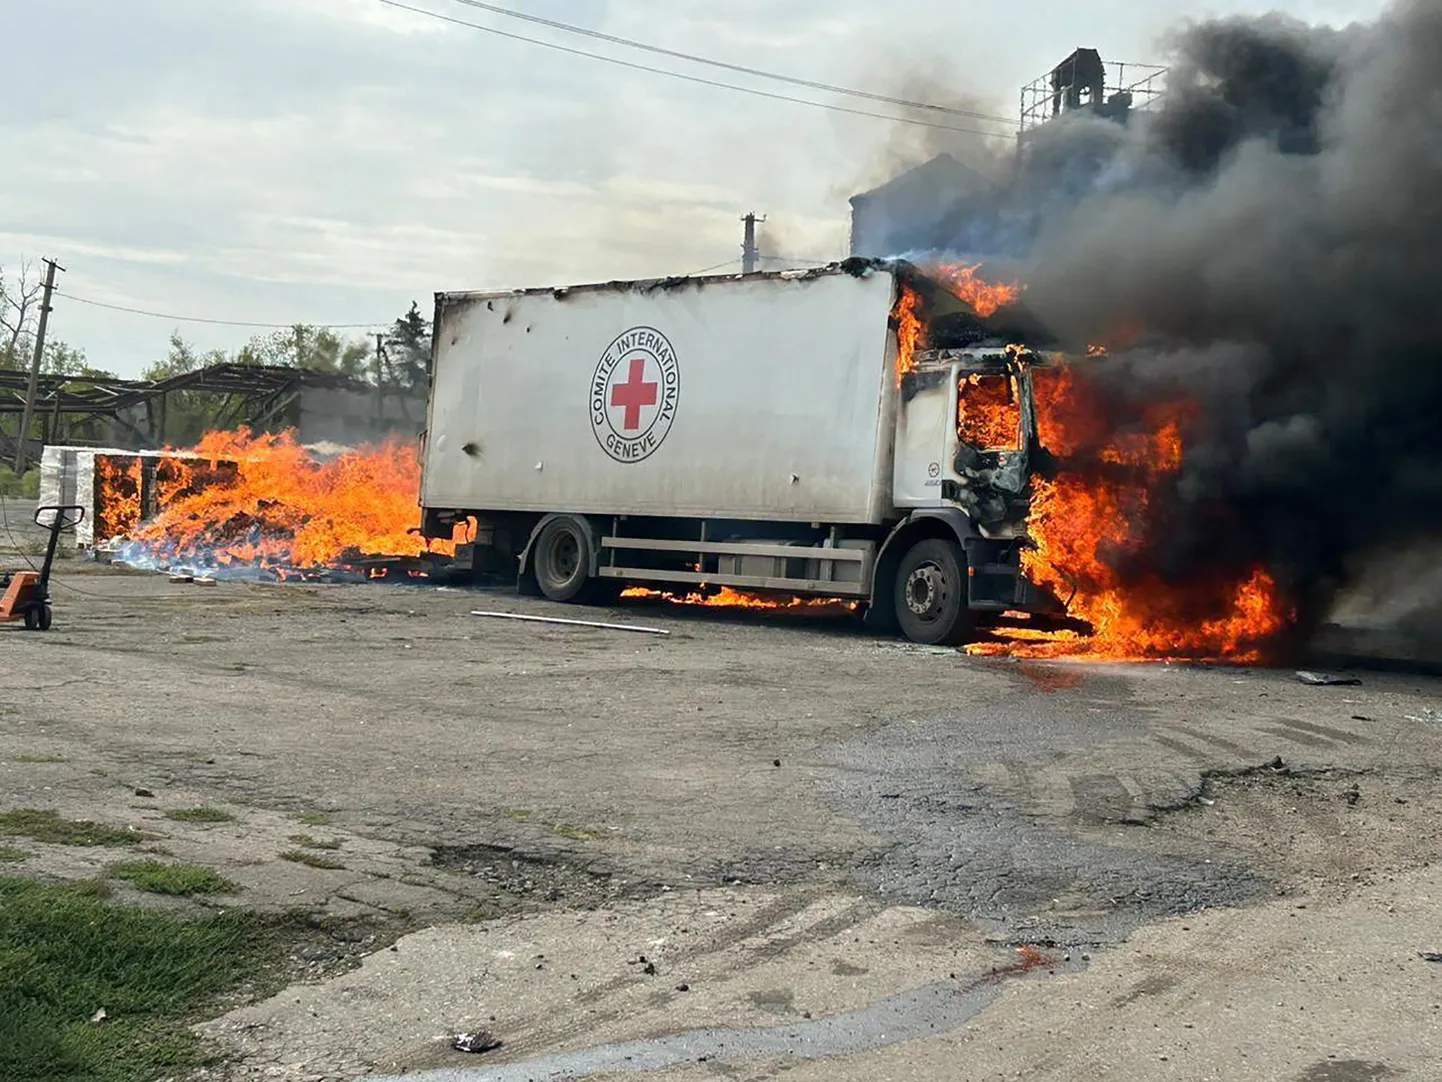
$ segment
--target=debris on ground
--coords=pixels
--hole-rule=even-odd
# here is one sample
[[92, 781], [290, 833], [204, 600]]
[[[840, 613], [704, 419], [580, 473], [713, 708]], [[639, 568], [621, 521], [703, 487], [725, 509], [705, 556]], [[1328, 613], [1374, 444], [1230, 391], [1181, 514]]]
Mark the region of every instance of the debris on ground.
[[144, 787], [137, 787], [134, 791], [134, 795], [139, 798], [154, 798], [155, 795], [153, 791]]
[[458, 1035], [452, 1039], [452, 1046], [455, 1050], [465, 1053], [480, 1054], [498, 1049], [503, 1046], [503, 1042], [495, 1037], [491, 1031], [482, 1029], [472, 1033]]
[[1339, 674], [1300, 670], [1296, 672], [1297, 680], [1307, 686], [1354, 686], [1359, 685], [1363, 682], [1357, 677]]
[[554, 617], [546, 617], [508, 612], [481, 610], [472, 610], [471, 616], [527, 622], [542, 624], [570, 626], [663, 636], [671, 634], [668, 630], [634, 625]]
[[1430, 963], [1442, 964], [1442, 952], [1419, 952], [1419, 957], [1423, 960]]
[[1354, 806], [1359, 802], [1361, 793], [1359, 784], [1353, 783], [1351, 787], [1345, 792], [1345, 798], [1349, 806]]

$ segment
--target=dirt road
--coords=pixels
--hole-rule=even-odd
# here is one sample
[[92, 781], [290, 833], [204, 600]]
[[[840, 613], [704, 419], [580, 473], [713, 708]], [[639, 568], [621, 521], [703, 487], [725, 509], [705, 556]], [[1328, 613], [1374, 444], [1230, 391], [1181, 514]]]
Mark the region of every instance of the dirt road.
[[[474, 607], [557, 613], [545, 603], [425, 586], [194, 586], [70, 562], [56, 585], [55, 628], [45, 636], [0, 627], [0, 778], [5, 804], [128, 825], [155, 835], [140, 847], [220, 868], [254, 908], [307, 909], [363, 943], [420, 928], [350, 972], [238, 1010], [206, 1028], [243, 1057], [214, 1076], [336, 1079], [440, 1070], [433, 1078], [540, 1078], [652, 1068], [662, 1077], [766, 1077], [789, 1064], [804, 1078], [1272, 1078], [1340, 1082], [1416, 1073], [1442, 1043], [1442, 967], [1421, 955], [1442, 950], [1436, 875], [1442, 724], [1437, 680], [1369, 673], [1361, 687], [1302, 687], [1290, 671], [1016, 663], [871, 639], [845, 619], [632, 607], [593, 615], [667, 629], [665, 637], [478, 619]], [[103, 851], [37, 844], [25, 873], [77, 878], [104, 869]], [[506, 1043], [483, 1057], [450, 1051], [445, 1036], [483, 1026]], [[1040, 945], [1046, 965], [993, 978], [1024, 943]], [[221, 821], [176, 821], [165, 813], [197, 806], [225, 809]]]

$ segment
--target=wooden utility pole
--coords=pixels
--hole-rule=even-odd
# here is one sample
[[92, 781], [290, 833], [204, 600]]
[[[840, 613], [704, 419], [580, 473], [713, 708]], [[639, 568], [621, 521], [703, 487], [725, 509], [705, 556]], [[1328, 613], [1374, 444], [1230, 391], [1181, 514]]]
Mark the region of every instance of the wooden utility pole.
[[758, 222], [765, 223], [765, 216], [758, 217], [753, 211], [741, 218], [744, 225], [744, 230], [742, 252], [743, 273], [750, 273], [755, 271], [759, 257], [759, 253], [756, 243], [756, 226]]
[[47, 270], [33, 356], [29, 376], [21, 425], [18, 434], [14, 472], [19, 476], [25, 472], [27, 464], [27, 439], [34, 416], [38, 391], [38, 380], [41, 367], [56, 272], [65, 270], [52, 259], [45, 259]]
[[385, 335], [377, 332], [375, 336], [376, 344], [374, 363], [374, 378], [376, 390], [376, 422], [384, 422], [384, 341]]

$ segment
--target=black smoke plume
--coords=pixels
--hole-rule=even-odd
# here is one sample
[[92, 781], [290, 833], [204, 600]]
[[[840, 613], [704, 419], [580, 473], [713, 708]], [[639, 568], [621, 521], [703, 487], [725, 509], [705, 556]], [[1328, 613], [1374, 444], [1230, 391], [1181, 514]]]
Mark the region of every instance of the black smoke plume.
[[[1111, 129], [1111, 141], [1086, 175], [1086, 192], [1060, 210], [1045, 207], [1028, 222], [1028, 306], [1062, 340], [1076, 346], [1130, 334], [1134, 344], [1086, 373], [1106, 388], [1120, 425], [1149, 402], [1187, 397], [1202, 408], [1187, 435], [1183, 467], [1164, 491], [1154, 494], [1144, 551], [1126, 560], [1179, 584], [1242, 578], [1259, 565], [1269, 570], [1297, 609], [1302, 632], [1323, 615], [1337, 592], [1365, 561], [1442, 533], [1442, 100], [1435, 73], [1442, 58], [1442, 2], [1402, 0], [1370, 23], [1334, 31], [1275, 16], [1198, 23], [1178, 35], [1166, 106], [1153, 119]], [[1071, 127], [1063, 119], [1049, 139], [1100, 141], [1094, 119]]]

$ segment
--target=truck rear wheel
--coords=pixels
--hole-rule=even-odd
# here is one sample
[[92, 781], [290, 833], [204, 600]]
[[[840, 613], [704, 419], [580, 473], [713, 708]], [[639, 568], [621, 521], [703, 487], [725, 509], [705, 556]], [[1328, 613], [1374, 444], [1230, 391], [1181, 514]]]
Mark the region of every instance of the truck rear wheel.
[[561, 602], [576, 600], [586, 590], [591, 562], [590, 542], [586, 530], [574, 518], [560, 517], [547, 524], [536, 539], [532, 561], [536, 581], [542, 593], [551, 600]]
[[898, 568], [895, 591], [895, 604], [897, 620], [904, 635], [914, 642], [932, 645], [954, 645], [967, 641], [972, 631], [971, 613], [967, 605], [967, 588], [964, 553], [956, 543], [938, 539], [927, 539], [919, 542], [906, 553]]

